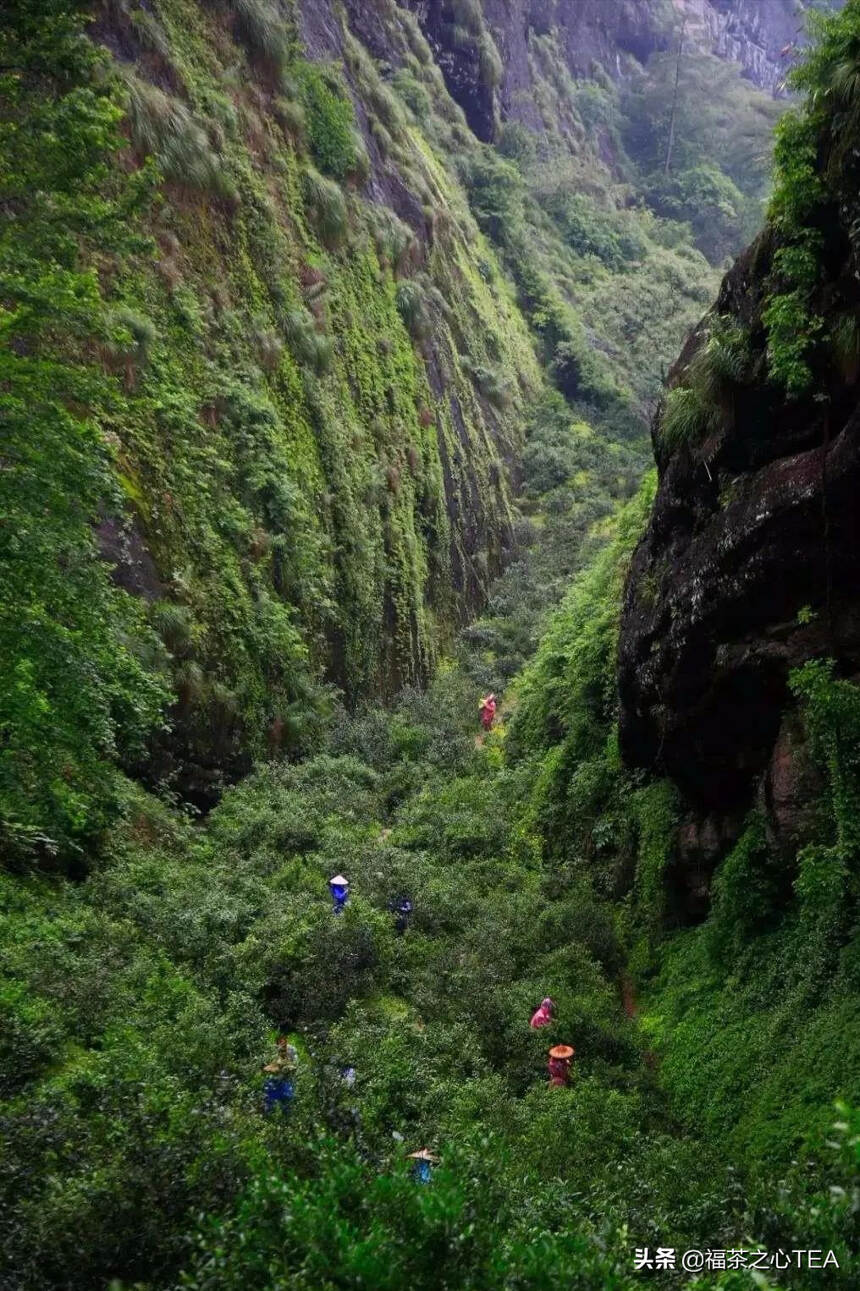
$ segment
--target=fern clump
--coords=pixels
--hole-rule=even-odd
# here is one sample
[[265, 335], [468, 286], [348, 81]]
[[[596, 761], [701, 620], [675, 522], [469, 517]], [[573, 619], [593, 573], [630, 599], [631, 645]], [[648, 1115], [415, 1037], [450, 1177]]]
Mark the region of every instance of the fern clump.
[[400, 69], [395, 75], [392, 82], [396, 91], [412, 114], [420, 121], [426, 120], [431, 114], [431, 101], [426, 87], [405, 69]]
[[301, 102], [289, 97], [281, 96], [275, 100], [274, 111], [277, 121], [286, 135], [297, 142], [303, 142], [306, 136], [307, 122], [305, 110]]
[[254, 342], [260, 366], [267, 372], [272, 372], [276, 371], [280, 363], [283, 350], [283, 342], [274, 330], [264, 325], [258, 325], [254, 331]]
[[168, 180], [230, 200], [236, 200], [237, 194], [235, 183], [212, 148], [207, 133], [183, 103], [130, 72], [125, 72], [126, 112], [132, 143], [141, 154], [154, 156], [164, 177]]
[[139, 9], [132, 12], [129, 16], [142, 47], [155, 54], [170, 66], [172, 62], [172, 52], [169, 39], [162, 25], [153, 14], [143, 9]]
[[502, 81], [504, 69], [500, 53], [492, 37], [488, 31], [484, 31], [481, 36], [478, 47], [479, 65], [481, 82], [487, 88], [494, 89], [499, 87]]
[[346, 200], [343, 193], [335, 182], [325, 177], [310, 166], [303, 175], [303, 186], [305, 203], [308, 214], [323, 242], [331, 248], [337, 247], [345, 239], [348, 228]]
[[298, 362], [320, 375], [328, 369], [331, 360], [332, 350], [330, 341], [314, 329], [313, 319], [306, 311], [298, 309], [289, 313], [284, 324], [284, 332], [291, 351]]
[[744, 383], [750, 376], [751, 360], [748, 335], [743, 329], [724, 319], [717, 319], [712, 326], [709, 338], [692, 359], [685, 372], [684, 383], [671, 390], [666, 397], [661, 414], [659, 432], [660, 442], [668, 448], [700, 442], [708, 435], [717, 431], [731, 414], [731, 396], [733, 388]]
[[711, 410], [704, 404], [700, 391], [693, 387], [677, 387], [669, 392], [665, 401], [660, 422], [660, 441], [668, 447], [673, 447], [692, 442], [702, 437], [710, 424]]
[[511, 382], [496, 368], [489, 367], [479, 364], [473, 364], [470, 369], [474, 380], [484, 398], [496, 408], [503, 409], [509, 406], [512, 400], [512, 391]]
[[483, 28], [483, 15], [480, 0], [452, 0], [450, 7], [453, 13], [456, 24], [465, 28], [473, 34], [478, 34]]
[[372, 223], [374, 240], [379, 258], [393, 267], [399, 266], [414, 244], [415, 239], [412, 229], [388, 207], [374, 205], [369, 212]]
[[108, 337], [107, 352], [110, 358], [141, 366], [147, 362], [157, 338], [156, 328], [151, 320], [129, 306], [122, 305], [111, 311], [107, 316]]
[[412, 337], [418, 339], [425, 337], [429, 332], [431, 324], [424, 291], [420, 283], [415, 280], [404, 280], [397, 285], [396, 294], [397, 307], [404, 324]]
[[149, 609], [149, 622], [164, 644], [167, 649], [174, 658], [184, 657], [190, 652], [193, 641], [194, 620], [189, 607], [176, 601], [159, 600], [153, 603]]
[[277, 5], [269, 0], [234, 0], [234, 31], [237, 38], [254, 60], [269, 64], [278, 69], [283, 68], [289, 58], [289, 42], [287, 29]]

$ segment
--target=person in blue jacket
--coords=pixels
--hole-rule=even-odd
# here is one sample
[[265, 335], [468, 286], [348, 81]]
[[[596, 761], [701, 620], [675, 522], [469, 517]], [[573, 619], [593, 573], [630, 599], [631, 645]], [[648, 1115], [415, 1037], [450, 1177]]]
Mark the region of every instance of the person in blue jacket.
[[408, 1155], [408, 1159], [413, 1160], [412, 1176], [416, 1181], [425, 1184], [431, 1181], [433, 1168], [438, 1162], [438, 1158], [431, 1153], [425, 1147]]
[[295, 1076], [298, 1064], [298, 1055], [294, 1046], [289, 1043], [286, 1036], [280, 1036], [277, 1042], [278, 1052], [277, 1057], [263, 1068], [266, 1075], [264, 1090], [265, 1112], [269, 1113], [278, 1108], [284, 1113], [288, 1111], [295, 1092]]
[[333, 902], [333, 912], [337, 915], [341, 914], [348, 900], [349, 892], [349, 882], [343, 875], [339, 874], [329, 880], [329, 886]]

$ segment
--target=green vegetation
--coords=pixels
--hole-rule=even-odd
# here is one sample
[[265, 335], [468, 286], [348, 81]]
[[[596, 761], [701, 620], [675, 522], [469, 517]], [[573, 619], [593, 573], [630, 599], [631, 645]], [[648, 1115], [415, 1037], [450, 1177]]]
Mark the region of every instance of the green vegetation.
[[[15, 7], [3, 32], [4, 376], [17, 412], [1, 487], [8, 492], [4, 588], [3, 673], [18, 680], [3, 714], [3, 819], [18, 854], [78, 867], [115, 812], [110, 767], [115, 762], [206, 806], [257, 757], [311, 748], [327, 701], [325, 671], [351, 696], [424, 679], [457, 618], [484, 595], [511, 523], [506, 469], [522, 434], [525, 399], [541, 382], [527, 332], [496, 272], [484, 279], [475, 268], [493, 257], [473, 226], [440, 228], [418, 285], [412, 230], [356, 194], [367, 158], [344, 85], [334, 72], [301, 59], [277, 4], [234, 6], [225, 36], [225, 9], [179, 0], [111, 6], [110, 19], [138, 63], [119, 68], [90, 42], [76, 5], [42, 0]], [[424, 358], [400, 314], [409, 290], [450, 303], [422, 311], [421, 341], [455, 370], [448, 400], [434, 396]], [[417, 141], [410, 145], [410, 172], [468, 221], [464, 198]], [[468, 334], [475, 370], [504, 370], [505, 423], [458, 355]], [[185, 625], [179, 648], [154, 634], [145, 606], [173, 604]], [[112, 585], [102, 553], [117, 564], [117, 582], [139, 594], [135, 601]], [[464, 495], [476, 510], [466, 526]]]
[[829, 337], [816, 300], [824, 275], [823, 253], [825, 236], [839, 216], [853, 208], [853, 166], [849, 159], [857, 136], [857, 99], [856, 54], [860, 28], [860, 12], [855, 4], [849, 4], [835, 15], [812, 15], [817, 40], [811, 54], [791, 76], [794, 87], [805, 92], [803, 106], [782, 119], [777, 133], [775, 190], [768, 213], [777, 240], [767, 302], [762, 316], [768, 334], [768, 359], [773, 380], [782, 384], [790, 395], [798, 396], [809, 391], [815, 365], [835, 347], [838, 358], [839, 337]]
[[681, 384], [674, 387], [666, 395], [661, 411], [659, 426], [660, 445], [670, 451], [684, 445], [695, 446], [707, 456], [711, 455], [723, 429], [732, 422], [734, 397], [739, 387], [749, 382], [753, 372], [753, 362], [747, 333], [733, 319], [715, 314], [701, 328], [707, 335], [684, 370]]
[[[649, 206], [662, 218], [690, 223], [698, 248], [715, 264], [722, 261], [758, 233], [770, 184], [771, 132], [782, 110], [779, 102], [758, 92], [733, 64], [683, 48], [679, 60], [676, 38], [670, 51], [650, 58], [644, 76], [633, 82], [623, 102], [619, 128], [626, 148], [644, 177], [644, 191]], [[674, 118], [670, 147], [670, 119]]]
[[[823, 766], [829, 766], [834, 815], [822, 815], [822, 845], [847, 878], [829, 889], [837, 919], [804, 897], [737, 921], [759, 869], [763, 839], [755, 824], [724, 867], [712, 921], [665, 939], [658, 902], [675, 805], [667, 786], [640, 784], [620, 767], [614, 748], [611, 645], [626, 559], [646, 512], [651, 488], [627, 508], [597, 565], [580, 576], [519, 686], [512, 725], [476, 744], [475, 685], [463, 667], [444, 670], [426, 693], [408, 692], [391, 711], [337, 712], [323, 749], [299, 765], [270, 764], [227, 793], [202, 830], [131, 785], [103, 869], [81, 886], [3, 879], [4, 1252], [24, 1286], [97, 1286], [111, 1277], [155, 1287], [375, 1285], [458, 1286], [545, 1287], [574, 1268], [581, 1288], [633, 1288], [632, 1246], [794, 1246], [798, 1235], [846, 1260], [857, 1224], [851, 1201], [858, 1129], [831, 1105], [857, 1061], [853, 891], [842, 860], [857, 853], [854, 835], [830, 831], [857, 794], [856, 756], [856, 689], [812, 665], [796, 681]], [[270, 1055], [274, 1025], [290, 1032], [301, 1053], [295, 1100], [288, 1117], [262, 1115], [260, 1066]], [[661, 1055], [660, 1088], [644, 1058], [642, 1034], [621, 1008], [617, 976], [636, 937], [640, 963], [653, 965], [642, 1022]], [[577, 1076], [567, 1092], [545, 1087], [546, 1044], [570, 1037], [577, 1044]], [[403, 1154], [426, 1142], [443, 1157], [429, 1189], [412, 1183]], [[529, 1032], [528, 1013], [546, 991], [557, 1001], [559, 1021], [546, 1033]], [[333, 917], [325, 881], [337, 869], [349, 874], [353, 894], [341, 918]], [[415, 905], [409, 929], [397, 937], [388, 903], [406, 891]], [[755, 1285], [747, 1274], [709, 1274], [698, 1285], [728, 1291]], [[820, 1284], [848, 1287], [851, 1275], [828, 1269]], [[47, 1153], [54, 1164], [48, 1176], [29, 1167]], [[760, 920], [770, 910], [770, 943], [762, 945]], [[618, 906], [634, 868], [633, 896]]]
[[[618, 752], [615, 652], [625, 572], [653, 499], [644, 424], [684, 330], [714, 293], [716, 261], [735, 245], [761, 195], [768, 108], [733, 74], [720, 75], [713, 120], [692, 110], [706, 64], [686, 67], [673, 168], [659, 172], [668, 60], [622, 96], [608, 80], [572, 81], [552, 31], [529, 37], [542, 137], [507, 123], [492, 147], [471, 137], [411, 12], [378, 6], [398, 68], [383, 67], [344, 29], [342, 70], [307, 61], [284, 4], [125, 0], [98, 10], [134, 63], [123, 68], [91, 42], [73, 0], [19, 0], [0, 31], [0, 376], [5, 396], [0, 496], [0, 814], [5, 865], [0, 880], [0, 1282], [24, 1291], [424, 1288], [634, 1290], [634, 1248], [833, 1247], [841, 1267], [764, 1279], [742, 1271], [662, 1274], [665, 1286], [713, 1291], [852, 1286], [860, 1161], [857, 909], [860, 691], [821, 659], [794, 673], [792, 685], [822, 787], [810, 842], [793, 858], [775, 852], [757, 812], [715, 874], [713, 910], [699, 927], [682, 926], [672, 903], [673, 842], [681, 808], [674, 786], [625, 769]], [[701, 450], [751, 372], [748, 332], [716, 315], [683, 384], [666, 396], [661, 448]], [[262, 1114], [262, 1071], [282, 1030], [300, 1051], [290, 1113]], [[456, 0], [445, 13], [493, 87], [500, 65], [478, 0]], [[802, 251], [810, 202], [784, 177], [773, 215]], [[570, 1040], [578, 1050], [571, 1088], [546, 1088], [547, 1043]], [[769, 321], [772, 371], [792, 386], [788, 333], [776, 292]], [[808, 64], [830, 69], [856, 23], [855, 2]], [[426, 1143], [442, 1160], [427, 1188], [409, 1178], [405, 1153]], [[477, 696], [489, 687], [504, 699], [495, 731], [478, 736]], [[333, 916], [326, 881], [342, 870], [353, 885], [345, 912]], [[811, 320], [812, 298], [787, 255], [775, 263]], [[548, 992], [559, 1020], [533, 1033], [527, 1017]], [[370, 172], [409, 219], [368, 198]], [[415, 910], [399, 936], [390, 907], [407, 893]], [[703, 139], [719, 118], [721, 154], [706, 167]], [[719, 217], [695, 224], [703, 194]]]
[[305, 114], [311, 151], [318, 165], [337, 179], [344, 179], [356, 166], [358, 152], [352, 107], [343, 89], [332, 72], [327, 73], [312, 63], [301, 63], [291, 71], [299, 86], [305, 106]]
[[18, 11], [20, 44], [0, 59], [4, 108], [0, 139], [5, 157], [0, 238], [0, 380], [4, 393], [4, 433], [0, 493], [0, 666], [5, 680], [0, 708], [0, 813], [3, 849], [14, 863], [36, 850], [51, 862], [62, 852], [77, 872], [111, 815], [116, 791], [115, 761], [136, 756], [166, 697], [161, 653], [140, 604], [111, 584], [107, 566], [100, 560], [93, 526], [116, 501], [117, 487], [111, 468], [116, 453], [103, 421], [116, 398], [114, 383], [90, 355], [100, 345], [132, 369], [143, 360], [152, 336], [148, 324], [129, 313], [110, 313], [103, 304], [94, 268], [80, 263], [80, 246], [92, 256], [134, 254], [136, 240], [126, 232], [126, 218], [145, 197], [150, 175], [115, 181], [111, 199], [104, 198], [106, 161], [116, 147], [121, 113], [115, 86], [99, 78], [105, 63], [68, 16], [34, 12]]

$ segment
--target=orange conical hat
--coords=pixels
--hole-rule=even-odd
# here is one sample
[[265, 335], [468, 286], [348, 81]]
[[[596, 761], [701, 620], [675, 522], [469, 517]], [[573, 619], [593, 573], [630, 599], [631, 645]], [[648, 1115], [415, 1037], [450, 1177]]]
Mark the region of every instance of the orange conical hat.
[[574, 1056], [575, 1052], [573, 1047], [565, 1045], [557, 1045], [549, 1050], [549, 1057], [557, 1059], [569, 1059]]

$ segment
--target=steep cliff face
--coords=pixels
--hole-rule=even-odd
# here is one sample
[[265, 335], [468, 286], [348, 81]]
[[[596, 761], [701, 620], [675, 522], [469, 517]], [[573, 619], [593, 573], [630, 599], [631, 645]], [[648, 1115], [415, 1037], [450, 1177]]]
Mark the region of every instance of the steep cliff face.
[[813, 798], [789, 684], [792, 670], [812, 658], [832, 658], [840, 674], [851, 677], [860, 670], [860, 410], [857, 335], [857, 169], [842, 89], [832, 87], [838, 60], [832, 52], [809, 73], [819, 78], [818, 93], [803, 117], [788, 121], [780, 148], [781, 173], [770, 226], [725, 278], [715, 309], [691, 338], [669, 380], [670, 389], [652, 429], [660, 483], [650, 524], [633, 560], [625, 599], [620, 644], [621, 748], [628, 763], [669, 775], [682, 789], [692, 810], [681, 840], [682, 869], [708, 872], [737, 835], [744, 813], [754, 801], [765, 811], [777, 844], [796, 845]]
[[412, 17], [395, 6], [355, 6], [356, 29], [385, 34], [380, 51], [413, 70], [403, 98], [388, 85], [343, 11], [325, 3], [291, 8], [277, 0], [114, 2], [80, 6], [42, 1], [4, 11], [2, 113], [6, 211], [2, 232], [4, 387], [15, 410], [4, 439], [3, 502], [4, 670], [21, 672], [21, 690], [2, 714], [6, 815], [24, 851], [96, 833], [112, 812], [109, 768], [115, 761], [206, 806], [257, 758], [309, 747], [332, 682], [354, 700], [425, 682], [445, 641], [479, 606], [512, 552], [512, 489], [527, 408], [544, 384], [529, 331], [453, 168], [419, 124], [425, 102], [450, 151], [471, 138]]
[[[9, 184], [0, 241], [4, 320], [3, 378], [15, 404], [13, 468], [1, 470], [5, 583], [2, 669], [20, 679], [3, 721], [4, 791], [16, 849], [78, 847], [113, 818], [116, 767], [207, 806], [257, 759], [312, 749], [334, 685], [357, 703], [425, 682], [454, 631], [479, 609], [514, 549], [514, 499], [528, 420], [551, 380], [577, 405], [576, 418], [605, 417], [615, 459], [614, 494], [628, 490], [640, 466], [645, 411], [657, 388], [659, 365], [713, 293], [713, 270], [675, 221], [639, 204], [635, 164], [623, 155], [621, 98], [611, 80], [575, 85], [569, 71], [585, 68], [601, 40], [633, 69], [639, 30], [659, 25], [659, 3], [524, 10], [462, 0], [412, 11], [389, 0], [289, 4], [284, 0], [96, 0], [84, 11], [71, 0], [16, 0], [2, 29], [0, 120]], [[650, 133], [660, 142], [664, 123], [651, 112]], [[498, 149], [479, 143], [498, 130]]]
[[[623, 80], [640, 71], [651, 55], [676, 48], [681, 31], [686, 51], [712, 54], [736, 64], [756, 86], [774, 92], [781, 89], [795, 53], [804, 42], [804, 5], [792, 0], [488, 0], [481, 6], [462, 0], [409, 0], [444, 74], [448, 90], [463, 109], [473, 131], [485, 141], [493, 138], [500, 121], [512, 119], [534, 128], [541, 124], [534, 100], [535, 79], [532, 65], [535, 39], [556, 31], [571, 74], [583, 78], [594, 74], [597, 64], [614, 79]], [[490, 39], [501, 57], [494, 71], [486, 51]]]

